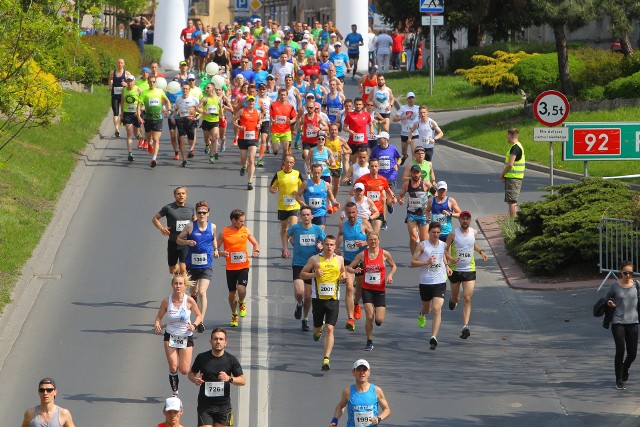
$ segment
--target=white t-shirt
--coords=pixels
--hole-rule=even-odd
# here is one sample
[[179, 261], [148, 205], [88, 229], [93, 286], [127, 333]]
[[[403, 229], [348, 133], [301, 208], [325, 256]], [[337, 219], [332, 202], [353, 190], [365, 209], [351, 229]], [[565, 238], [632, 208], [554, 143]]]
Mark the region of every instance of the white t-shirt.
[[[408, 136], [410, 131], [413, 126], [419, 119], [419, 106], [415, 105], [412, 107], [408, 105], [402, 105], [397, 113], [398, 117], [401, 117], [401, 136]], [[416, 129], [412, 136], [418, 136], [418, 130]]]

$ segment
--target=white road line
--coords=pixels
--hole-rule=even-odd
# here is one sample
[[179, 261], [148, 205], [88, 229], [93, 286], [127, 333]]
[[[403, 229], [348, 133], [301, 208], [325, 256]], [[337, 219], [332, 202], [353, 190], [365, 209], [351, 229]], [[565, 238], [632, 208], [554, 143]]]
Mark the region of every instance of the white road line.
[[258, 277], [258, 311], [259, 315], [258, 332], [258, 342], [256, 366], [258, 367], [257, 378], [257, 417], [261, 427], [269, 427], [269, 400], [268, 396], [269, 384], [268, 380], [269, 346], [269, 316], [267, 268], [269, 263], [266, 258], [268, 245], [268, 200], [269, 194], [268, 190], [269, 180], [269, 176], [261, 176], [258, 182], [258, 188], [260, 192], [260, 208], [259, 241], [264, 249], [264, 258], [260, 258]]

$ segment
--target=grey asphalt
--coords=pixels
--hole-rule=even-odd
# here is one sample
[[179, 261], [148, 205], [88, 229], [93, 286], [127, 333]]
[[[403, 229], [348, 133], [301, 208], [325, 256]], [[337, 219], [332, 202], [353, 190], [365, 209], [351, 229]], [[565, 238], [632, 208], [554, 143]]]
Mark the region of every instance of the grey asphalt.
[[[407, 267], [410, 262], [402, 207], [389, 217], [389, 230], [382, 233], [381, 246], [391, 252], [400, 268], [387, 294], [388, 317], [384, 325], [374, 330], [374, 351], [364, 352], [364, 320], [358, 321], [355, 333], [344, 330], [345, 314], [340, 312], [330, 373], [321, 373], [322, 346], [301, 330], [293, 315], [290, 261], [280, 258], [275, 196], [267, 194], [266, 187], [280, 163], [271, 155], [258, 175], [255, 192], [247, 193], [245, 179], [239, 177], [237, 149], [229, 149], [215, 166], [208, 165], [200, 145], [195, 160], [185, 169], [171, 159], [165, 138], [157, 169], [148, 168], [148, 154], [137, 152], [134, 164], [128, 164], [123, 140], [110, 138], [105, 128], [105, 138], [96, 140], [90, 155], [84, 157], [86, 188], [76, 193], [78, 207], [68, 214], [70, 225], [49, 238], [54, 246], [47, 248], [53, 264], [33, 260], [31, 273], [49, 274], [51, 278], [26, 276], [21, 283], [30, 288], [41, 284], [39, 293], [19, 292], [15, 306], [1, 320], [18, 333], [15, 341], [3, 330], [4, 361], [0, 374], [3, 391], [0, 406], [2, 425], [19, 425], [24, 409], [37, 404], [37, 381], [44, 376], [54, 376], [59, 386], [58, 403], [72, 411], [77, 426], [152, 425], [161, 421], [162, 400], [170, 394], [161, 337], [151, 332], [159, 302], [171, 292], [165, 258], [165, 240], [149, 221], [162, 205], [171, 201], [174, 186], [187, 185], [190, 204], [205, 198], [213, 205], [211, 219], [221, 227], [227, 224], [230, 209], [249, 207], [249, 226], [262, 244], [262, 258], [254, 261], [249, 291], [249, 316], [241, 321], [241, 328], [229, 330], [229, 351], [242, 360], [250, 385], [233, 398], [238, 426], [326, 426], [343, 388], [352, 381], [351, 364], [363, 356], [372, 364], [372, 381], [383, 388], [393, 410], [387, 426], [440, 426], [590, 426], [639, 425], [635, 388], [640, 388], [633, 366], [626, 392], [614, 389], [612, 337], [590, 313], [598, 295], [592, 290], [545, 292], [514, 290], [507, 286], [494, 259], [480, 265], [468, 340], [460, 340], [461, 312], [444, 309], [437, 351], [428, 350], [430, 319], [424, 331], [415, 324], [419, 305], [416, 271]], [[476, 217], [505, 212], [502, 185], [497, 179], [502, 165], [443, 145], [436, 147], [434, 163], [437, 178], [448, 181], [450, 195]], [[208, 330], [229, 322], [223, 264], [218, 261], [209, 293]], [[186, 406], [183, 425], [196, 426], [196, 387], [181, 376], [180, 395]], [[543, 194], [537, 189], [548, 183], [548, 175], [527, 171], [521, 200], [536, 200]], [[194, 354], [208, 349], [207, 334], [196, 335]], [[446, 132], [446, 124], [456, 112], [433, 114]], [[23, 308], [27, 318], [19, 324], [5, 322], [10, 315], [16, 319]], [[329, 219], [328, 231], [336, 232], [337, 218]], [[350, 81], [347, 94], [354, 95]], [[347, 196], [343, 186], [340, 201]]]

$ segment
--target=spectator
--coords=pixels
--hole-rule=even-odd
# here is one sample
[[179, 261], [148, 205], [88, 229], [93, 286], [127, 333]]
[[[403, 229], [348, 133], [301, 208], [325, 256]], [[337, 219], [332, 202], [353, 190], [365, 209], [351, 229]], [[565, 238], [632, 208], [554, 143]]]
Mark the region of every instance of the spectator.
[[379, 68], [379, 73], [381, 74], [389, 71], [389, 65], [391, 52], [391, 48], [393, 44], [393, 40], [386, 32], [386, 30], [380, 30], [380, 33], [376, 37], [374, 42], [376, 48], [377, 64]]
[[394, 29], [391, 37], [393, 42], [391, 50], [391, 65], [392, 69], [396, 70], [400, 70], [401, 56], [404, 48], [404, 44], [405, 38], [403, 34], [399, 33], [397, 29]]
[[129, 24], [129, 28], [130, 26], [132, 40], [137, 44], [140, 50], [141, 54], [144, 54], [144, 46], [143, 31], [152, 25], [144, 16], [136, 16]]

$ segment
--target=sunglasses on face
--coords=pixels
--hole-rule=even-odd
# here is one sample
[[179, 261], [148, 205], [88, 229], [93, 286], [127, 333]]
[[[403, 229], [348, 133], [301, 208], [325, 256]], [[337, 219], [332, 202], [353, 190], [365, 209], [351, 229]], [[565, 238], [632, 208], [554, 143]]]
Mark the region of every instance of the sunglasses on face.
[[40, 388], [38, 389], [40, 393], [51, 393], [56, 389], [54, 388]]
[[633, 272], [625, 271], [620, 272], [623, 274], [621, 275], [628, 276], [632, 276], [633, 274]]

